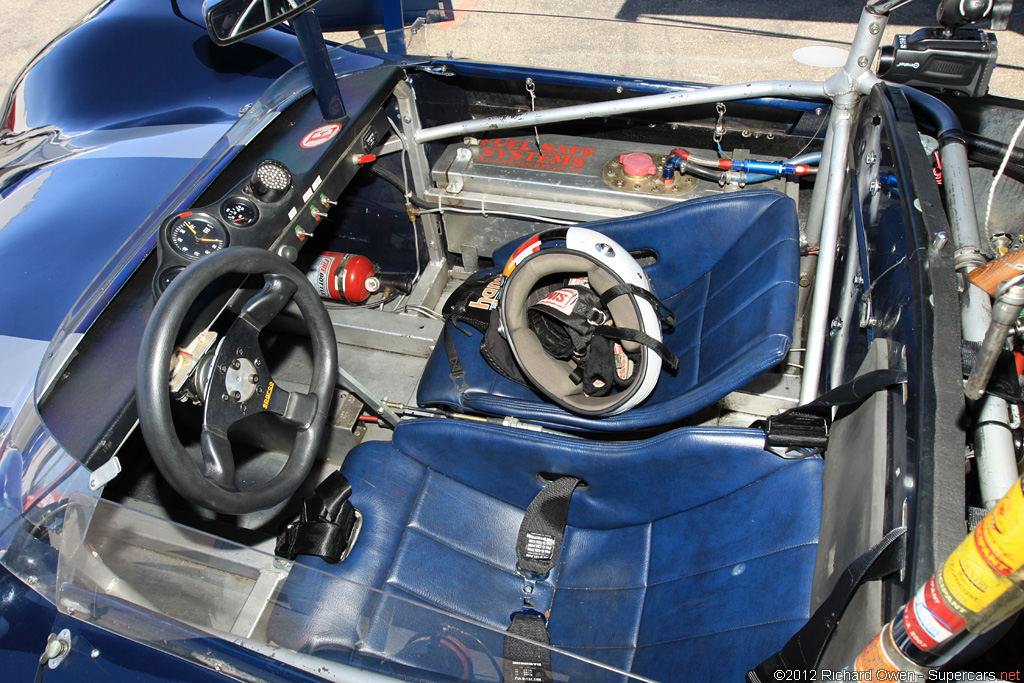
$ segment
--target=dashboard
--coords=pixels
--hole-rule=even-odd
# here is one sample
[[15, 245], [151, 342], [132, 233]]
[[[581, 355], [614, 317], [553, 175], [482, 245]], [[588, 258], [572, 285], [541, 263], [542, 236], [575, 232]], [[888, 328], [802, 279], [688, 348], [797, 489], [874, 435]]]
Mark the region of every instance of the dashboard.
[[379, 150], [390, 129], [383, 110], [403, 72], [395, 67], [384, 67], [352, 74], [339, 78], [349, 117], [337, 122], [324, 122], [315, 99], [310, 94], [281, 113], [256, 139], [246, 146], [189, 209], [167, 216], [161, 224], [157, 246], [157, 269], [152, 291], [157, 298], [190, 263], [229, 246], [252, 246], [271, 250], [293, 262], [307, 239], [312, 236], [362, 164]]
[[159, 225], [155, 251], [142, 263], [81, 340], [74, 355], [47, 393], [39, 397], [39, 412], [56, 439], [80, 461], [92, 467], [105, 463], [132, 431], [138, 419], [135, 398], [136, 365], [143, 332], [155, 300], [186, 267], [209, 253], [233, 246], [253, 246], [270, 249], [293, 261], [330, 206], [345, 190], [360, 166], [358, 157], [378, 151], [390, 127], [384, 114], [396, 84], [405, 76], [399, 68], [387, 66], [344, 75], [339, 80], [350, 118], [339, 122], [324, 123], [312, 92], [287, 107], [233, 158], [189, 207], [165, 217]]

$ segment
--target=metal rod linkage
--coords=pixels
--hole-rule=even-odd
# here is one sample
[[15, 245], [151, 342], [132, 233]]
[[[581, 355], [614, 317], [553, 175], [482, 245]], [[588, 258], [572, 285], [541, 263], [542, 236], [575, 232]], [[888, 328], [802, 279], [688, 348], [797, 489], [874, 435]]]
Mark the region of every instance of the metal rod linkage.
[[1024, 308], [1024, 273], [1001, 284], [992, 307], [992, 320], [977, 355], [976, 361], [966, 384], [965, 393], [968, 399], [975, 400], [980, 399], [984, 394], [997, 360], [1002, 352], [1007, 338]]

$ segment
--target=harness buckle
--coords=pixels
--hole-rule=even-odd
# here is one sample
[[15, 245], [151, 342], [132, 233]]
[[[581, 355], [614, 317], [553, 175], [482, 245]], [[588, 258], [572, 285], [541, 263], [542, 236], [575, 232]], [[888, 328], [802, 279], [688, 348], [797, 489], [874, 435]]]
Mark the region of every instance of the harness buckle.
[[461, 370], [459, 371], [450, 373], [449, 376], [452, 381], [455, 391], [461, 394], [465, 392], [468, 386], [465, 379], [466, 373]]
[[589, 325], [597, 327], [606, 324], [609, 318], [608, 314], [604, 311], [597, 308], [591, 308], [587, 313], [585, 317], [586, 320]]

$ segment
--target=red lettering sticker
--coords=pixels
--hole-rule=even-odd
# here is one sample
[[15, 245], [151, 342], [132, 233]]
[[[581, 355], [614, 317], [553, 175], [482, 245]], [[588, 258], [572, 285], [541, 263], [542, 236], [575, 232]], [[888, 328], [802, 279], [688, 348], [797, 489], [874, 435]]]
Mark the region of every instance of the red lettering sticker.
[[500, 138], [480, 141], [480, 148], [475, 154], [474, 160], [478, 163], [503, 165], [551, 172], [581, 174], [591, 158], [595, 156], [597, 149], [544, 143], [538, 148], [533, 145], [532, 141], [523, 139]]
[[548, 306], [564, 313], [568, 314], [572, 312], [578, 298], [578, 292], [574, 289], [566, 288], [552, 292], [539, 302], [539, 304]]
[[306, 148], [313, 148], [322, 145], [335, 137], [342, 127], [338, 124], [327, 124], [307, 133], [300, 142], [301, 147]]
[[944, 602], [940, 596], [933, 576], [922, 586], [904, 609], [903, 621], [908, 635], [918, 648], [928, 651], [950, 638], [966, 626], [965, 622], [952, 610]]

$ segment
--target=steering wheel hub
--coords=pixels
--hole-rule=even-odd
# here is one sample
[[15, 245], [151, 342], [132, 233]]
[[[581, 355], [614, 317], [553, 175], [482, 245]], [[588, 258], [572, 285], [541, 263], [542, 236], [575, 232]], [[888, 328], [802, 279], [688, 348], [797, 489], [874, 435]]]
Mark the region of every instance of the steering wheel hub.
[[263, 388], [260, 382], [261, 378], [257, 372], [257, 366], [247, 358], [236, 358], [226, 370], [224, 381], [226, 392], [225, 396], [239, 403], [246, 403], [258, 391], [263, 394]]
[[[316, 291], [300, 271], [276, 254], [256, 248], [230, 248], [194, 262], [173, 281], [158, 302], [147, 325], [140, 354], [137, 399], [141, 430], [158, 470], [182, 496], [201, 507], [227, 514], [241, 514], [271, 507], [292, 496], [310, 472], [327, 421], [326, 415], [332, 396], [337, 370], [336, 344], [331, 323]], [[265, 287], [248, 301], [221, 340], [211, 363], [200, 363], [198, 381], [205, 403], [200, 443], [203, 463], [199, 464], [179, 441], [170, 416], [171, 385], [168, 372], [182, 323], [194, 302], [208, 286], [228, 273], [263, 274]], [[276, 477], [253, 489], [240, 489], [235, 482], [235, 463], [228, 435], [234, 424], [257, 413], [270, 413], [296, 429], [292, 452]], [[313, 372], [308, 393], [288, 391], [273, 381], [260, 346], [259, 333], [294, 299], [309, 330], [314, 355]]]

